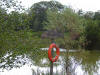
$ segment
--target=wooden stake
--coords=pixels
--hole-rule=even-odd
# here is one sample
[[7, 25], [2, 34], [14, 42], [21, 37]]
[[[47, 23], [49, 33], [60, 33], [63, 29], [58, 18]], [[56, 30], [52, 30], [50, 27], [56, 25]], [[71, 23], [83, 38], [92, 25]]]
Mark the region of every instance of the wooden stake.
[[[53, 62], [50, 62], [50, 75], [53, 75]], [[53, 58], [54, 56], [54, 50], [52, 48], [52, 53], [51, 51]], [[55, 43], [53, 38], [52, 40], [51, 38], [51, 43]]]
[[50, 75], [53, 75], [53, 62], [51, 62], [50, 65]]

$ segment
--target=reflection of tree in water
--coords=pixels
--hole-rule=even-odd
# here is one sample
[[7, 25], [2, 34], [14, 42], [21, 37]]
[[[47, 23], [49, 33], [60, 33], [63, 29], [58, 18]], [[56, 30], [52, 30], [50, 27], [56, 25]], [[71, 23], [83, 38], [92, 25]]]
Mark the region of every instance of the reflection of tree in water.
[[21, 67], [26, 64], [29, 64], [30, 59], [29, 59], [27, 55], [23, 54], [24, 55], [17, 55], [17, 56], [12, 53], [7, 53], [6, 55], [1, 58], [0, 65], [0, 69], [4, 70], [2, 69], [11, 70], [13, 68], [17, 68]]
[[[40, 72], [40, 70], [34, 71], [32, 68], [32, 75], [50, 75], [50, 74], [49, 70], [43, 73], [44, 72]], [[62, 71], [61, 72], [57, 71], [56, 70], [56, 74], [54, 71], [53, 75], [66, 75], [66, 73]]]
[[[42, 66], [48, 66], [48, 63], [44, 65], [42, 63], [42, 62], [44, 58], [47, 59], [48, 58], [48, 57], [47, 53], [48, 55], [47, 51], [39, 50], [35, 50], [35, 52], [30, 55], [30, 56], [32, 60], [34, 65]], [[47, 61], [49, 60], [46, 60], [46, 62]]]
[[95, 54], [94, 52], [89, 52], [91, 53], [87, 54], [85, 58], [84, 57], [82, 63], [84, 66], [83, 67], [85, 70], [87, 72], [91, 75], [93, 75], [94, 72], [98, 73], [97, 72], [98, 68], [99, 68], [96, 62], [100, 60], [99, 59], [100, 54], [98, 53]]
[[[8, 70], [13, 68], [16, 67], [20, 67], [26, 64], [28, 64], [29, 61], [30, 63], [32, 59], [31, 58], [32, 56], [37, 59], [38, 55], [41, 55], [38, 53], [37, 55], [37, 51], [38, 52], [40, 51], [37, 49], [25, 50], [27, 51], [23, 50], [18, 50], [17, 52], [17, 48], [15, 51], [10, 52], [10, 51], [4, 54], [4, 56], [0, 57], [0, 68], [3, 69], [8, 69]], [[36, 55], [36, 56], [35, 57], [35, 55]], [[39, 59], [39, 58], [38, 57], [38, 59]], [[35, 59], [34, 58], [34, 60], [35, 60]]]
[[[64, 68], [63, 69], [60, 73], [62, 74], [56, 74], [60, 72], [57, 72], [53, 75], [64, 75], [66, 74], [64, 70], [67, 68], [68, 72], [66, 73], [70, 72], [70, 75], [75, 75], [75, 72], [77, 68], [77, 66], [82, 66], [82, 71], [83, 69], [84, 74], [93, 75], [95, 72], [96, 74], [99, 68], [98, 63], [96, 63], [100, 60], [99, 56], [100, 58], [100, 53], [95, 51], [86, 51], [82, 52], [73, 52], [75, 53], [71, 52], [69, 54], [69, 58], [68, 56], [69, 60], [67, 62], [66, 60], [64, 54], [66, 53], [62, 52], [60, 54], [59, 60], [57, 61], [58, 62], [53, 65], [56, 66], [56, 67], [60, 65]], [[6, 61], [6, 63], [3, 62], [2, 64], [0, 61], [0, 68], [2, 67], [6, 68], [4, 67], [8, 68], [10, 66], [11, 68], [15, 67], [22, 66], [27, 63], [33, 61], [32, 63], [34, 66], [38, 66], [39, 68], [43, 68], [44, 66], [44, 68], [48, 67], [49, 68], [50, 64], [48, 58], [47, 51], [39, 50], [40, 49], [37, 49], [33, 50], [27, 53], [27, 55], [23, 54], [25, 55], [21, 55], [17, 56], [13, 54], [14, 55], [8, 54], [10, 55], [6, 58], [5, 56], [4, 61]], [[43, 61], [45, 58], [46, 62], [44, 64]], [[48, 75], [49, 74], [49, 69], [48, 72], [45, 73], [47, 73], [48, 73], [48, 74], [45, 75]], [[67, 63], [67, 67], [65, 67], [66, 63]], [[32, 74], [34, 75], [36, 73]], [[37, 73], [36, 70], [35, 72]]]
[[[28, 63], [29, 62], [30, 62], [32, 66], [33, 63], [33, 65], [41, 67], [49, 67], [50, 65], [48, 58], [48, 54], [47, 51], [45, 51], [38, 49], [33, 49], [35, 50], [31, 50], [25, 53], [24, 51], [23, 54], [19, 54], [21, 53], [16, 51], [14, 52], [10, 52], [3, 56], [0, 60], [0, 68], [7, 69], [11, 69], [15, 67], [20, 67]], [[44, 63], [43, 64], [44, 58], [46, 62]]]
[[[68, 73], [66, 74], [68, 75], [76, 75], [75, 70], [76, 72], [77, 67], [80, 65], [81, 66], [82, 64], [82, 68], [85, 75], [86, 73], [90, 75], [93, 75], [93, 73], [97, 73], [97, 71], [99, 68], [98, 64], [97, 63], [98, 60], [99, 62], [100, 58], [99, 60], [100, 55], [99, 52], [86, 51], [84, 52], [79, 52], [69, 53], [69, 57], [68, 57], [67, 62], [65, 58], [67, 57], [63, 55], [66, 53], [62, 53], [59, 55], [63, 57], [60, 58], [63, 58], [59, 61], [59, 59], [58, 62], [60, 62], [60, 65], [63, 65], [61, 64], [65, 65], [67, 65], [62, 67], [66, 67], [64, 68], [65, 69], [60, 72], [63, 74], [61, 75], [65, 75], [64, 74]], [[38, 51], [42, 54], [36, 56], [38, 57], [34, 59], [34, 56], [33, 59], [35, 61], [35, 65], [39, 65], [41, 67], [46, 66], [44, 67], [49, 66], [49, 63], [43, 65], [42, 63], [41, 65], [41, 60], [44, 60], [42, 59], [47, 58], [48, 59], [45, 51], [40, 51], [42, 52]], [[63, 71], [66, 69], [66, 72], [67, 73], [65, 73], [65, 71]], [[54, 75], [56, 75], [55, 73]]]
[[[47, 57], [44, 57], [42, 55], [45, 52], [47, 53], [47, 51], [43, 51], [41, 52], [41, 55], [38, 56], [38, 58], [36, 58], [36, 60], [34, 60], [35, 62], [34, 64], [35, 66], [38, 66], [38, 69], [37, 70], [33, 68], [32, 70], [33, 74], [32, 75], [50, 75], [50, 62], [49, 62], [49, 59]], [[62, 55], [61, 54], [57, 62], [54, 62], [54, 67], [53, 70], [56, 70], [53, 72], [53, 75], [65, 75], [67, 73], [65, 72], [65, 68], [64, 68], [64, 59]], [[41, 63], [41, 60], [47, 59], [47, 61], [46, 64], [43, 64]], [[41, 71], [41, 70], [44, 70], [44, 71]], [[61, 66], [60, 68], [59, 66]], [[45, 68], [45, 70], [44, 69]], [[43, 58], [42, 57], [43, 57]], [[38, 61], [37, 60], [38, 60]]]
[[81, 66], [82, 64], [82, 69], [84, 70], [86, 74], [93, 75], [95, 73], [99, 73], [97, 72], [99, 68], [99, 67], [97, 63], [97, 61], [99, 61], [100, 60], [99, 56], [100, 58], [100, 53], [95, 51], [87, 51], [83, 52], [78, 53], [80, 52], [77, 53], [73, 53], [76, 55], [74, 55], [75, 57], [75, 61], [76, 59], [78, 63], [79, 61]]
[[65, 64], [66, 74], [69, 75], [77, 75], [75, 73], [76, 67], [77, 69], [78, 64], [74, 58], [73, 56], [67, 56], [69, 57], [65, 60]]
[[[80, 65], [81, 66], [82, 64], [82, 67], [84, 74], [93, 75], [95, 72], [96, 74], [99, 68], [98, 64], [97, 63], [98, 60], [99, 62], [100, 58], [99, 60], [100, 55], [99, 52], [92, 51], [94, 52], [90, 51], [92, 52], [88, 51], [84, 51], [86, 52], [79, 52], [69, 53], [69, 58], [68, 56], [69, 60], [66, 61], [65, 56], [62, 56], [65, 54], [63, 53], [59, 54], [63, 57], [60, 57], [63, 58], [59, 61], [60, 63], [61, 66], [62, 64], [67, 66], [65, 67], [64, 65], [63, 68], [64, 66], [66, 70], [67, 68], [67, 72], [65, 73], [64, 74], [64, 70], [62, 71], [62, 75], [66, 74], [67, 73], [67, 75], [68, 75], [69, 72], [69, 75], [76, 75], [75, 71], [76, 71], [78, 65]], [[48, 58], [46, 56], [41, 55], [37, 57], [36, 60], [35, 61], [36, 65], [38, 65], [40, 64], [40, 66], [44, 65], [40, 63], [40, 61], [41, 59], [45, 58], [43, 57]], [[45, 52], [40, 52], [42, 54]], [[38, 59], [40, 59], [40, 60], [37, 60]], [[47, 66], [49, 66], [48, 64]]]

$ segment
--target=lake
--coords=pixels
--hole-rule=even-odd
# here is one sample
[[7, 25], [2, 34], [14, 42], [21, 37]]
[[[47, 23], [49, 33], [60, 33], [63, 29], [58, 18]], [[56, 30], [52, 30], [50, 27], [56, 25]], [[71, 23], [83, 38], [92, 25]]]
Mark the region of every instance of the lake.
[[[60, 55], [58, 61], [54, 63], [53, 74], [54, 75], [67, 75], [66, 70], [66, 63], [69, 63], [69, 67], [72, 74], [73, 75], [100, 75], [100, 51], [83, 51], [71, 50], [69, 51], [69, 55], [67, 55], [67, 53], [65, 49], [60, 49]], [[0, 75], [49, 75], [50, 71], [50, 62], [48, 58], [47, 51], [48, 48], [41, 48], [43, 49], [36, 52], [32, 52], [34, 53], [29, 55], [24, 55], [24, 57], [22, 56], [17, 56], [16, 60], [13, 62], [13, 66], [11, 70], [9, 70], [3, 69], [3, 71], [1, 67], [0, 71]], [[0, 63], [0, 66], [4, 65], [8, 65], [4, 62], [2, 63]], [[16, 67], [14, 67], [15, 65], [20, 66], [21, 66], [20, 68]], [[9, 56], [9, 55], [8, 53], [5, 57], [5, 58]], [[70, 60], [68, 61], [67, 62], [67, 57]], [[16, 61], [20, 61], [20, 63], [19, 63]], [[25, 64], [22, 63], [26, 62], [25, 63]], [[10, 64], [12, 64], [11, 62]]]

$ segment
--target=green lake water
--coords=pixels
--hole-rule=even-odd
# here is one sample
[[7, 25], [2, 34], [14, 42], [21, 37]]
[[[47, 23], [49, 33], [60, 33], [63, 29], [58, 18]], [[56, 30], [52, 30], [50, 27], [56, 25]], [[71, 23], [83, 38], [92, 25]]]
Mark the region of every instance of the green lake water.
[[[50, 71], [50, 62], [48, 58], [47, 51], [48, 50], [42, 50], [40, 51], [35, 53], [34, 51], [34, 54], [31, 55], [34, 55], [28, 58], [26, 56], [27, 56], [29, 55], [24, 56], [22, 59], [22, 56], [19, 56], [16, 61], [21, 61], [21, 63], [20, 64], [18, 63], [12, 64], [14, 65], [18, 65], [18, 64], [20, 65], [24, 62], [27, 64], [23, 65], [19, 68], [12, 68], [11, 70], [7, 70], [5, 69], [2, 71], [1, 72], [2, 67], [0, 70], [0, 75], [28, 75], [26, 74], [31, 75], [49, 75]], [[100, 51], [80, 51], [70, 50], [68, 58], [69, 58], [69, 62], [67, 62], [68, 63], [70, 63], [70, 70], [72, 73], [72, 75], [100, 75]], [[54, 63], [54, 67], [53, 69], [54, 73], [52, 74], [57, 75], [67, 75], [66, 70], [66, 61], [67, 55], [66, 51], [65, 50], [61, 50], [60, 53], [60, 55], [58, 61]], [[0, 63], [0, 66], [6, 64], [4, 63]]]

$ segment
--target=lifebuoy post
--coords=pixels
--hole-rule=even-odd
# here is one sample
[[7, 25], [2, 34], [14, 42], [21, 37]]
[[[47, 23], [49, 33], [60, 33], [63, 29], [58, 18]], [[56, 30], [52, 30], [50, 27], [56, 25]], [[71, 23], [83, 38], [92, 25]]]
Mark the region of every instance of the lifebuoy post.
[[[51, 63], [51, 66], [50, 66], [50, 75], [53, 75], [53, 62], [56, 62], [57, 61], [60, 53], [59, 48], [56, 45], [55, 43], [52, 43], [49, 48], [48, 50], [48, 57]], [[53, 48], [56, 48], [56, 56], [54, 57], [54, 51]], [[54, 58], [53, 57], [54, 57]]]

